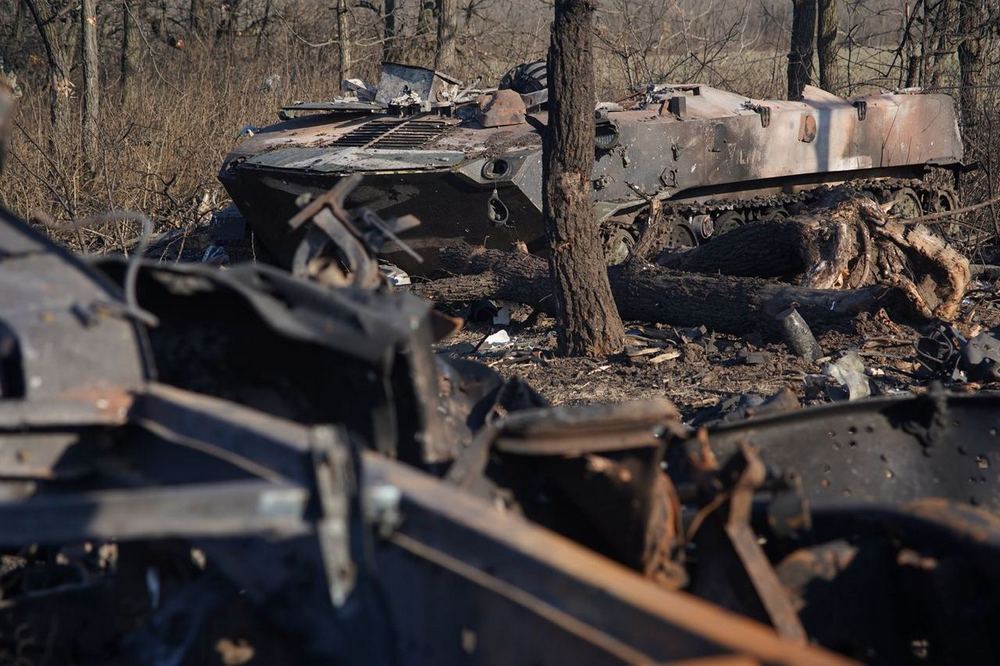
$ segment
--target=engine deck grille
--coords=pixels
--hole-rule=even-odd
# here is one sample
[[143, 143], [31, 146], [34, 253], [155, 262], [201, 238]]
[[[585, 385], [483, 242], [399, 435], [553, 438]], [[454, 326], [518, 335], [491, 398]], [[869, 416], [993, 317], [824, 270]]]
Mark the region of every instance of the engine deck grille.
[[359, 126], [347, 134], [334, 141], [332, 146], [355, 147], [365, 147], [381, 149], [417, 149], [442, 135], [448, 128], [448, 124], [440, 120], [373, 120]]

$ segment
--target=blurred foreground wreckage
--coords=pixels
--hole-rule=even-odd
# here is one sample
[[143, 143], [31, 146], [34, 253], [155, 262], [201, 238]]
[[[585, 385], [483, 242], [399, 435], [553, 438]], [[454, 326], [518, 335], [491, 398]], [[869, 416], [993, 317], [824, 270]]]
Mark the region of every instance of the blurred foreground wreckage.
[[374, 254], [411, 220], [389, 220], [342, 205], [354, 182], [347, 179], [303, 210], [304, 243], [295, 262], [304, 280], [260, 264], [229, 269], [104, 258], [84, 262], [4, 212], [0, 229], [0, 538], [5, 554], [0, 582], [0, 655], [26, 663], [94, 664], [317, 663], [849, 663], [985, 663], [996, 662], [1000, 567], [997, 397], [931, 395], [855, 402], [755, 419], [692, 434], [669, 403], [657, 401], [586, 407], [549, 407], [531, 388], [474, 362], [445, 360], [431, 352], [436, 333], [455, 326], [411, 294], [391, 292], [379, 276]]

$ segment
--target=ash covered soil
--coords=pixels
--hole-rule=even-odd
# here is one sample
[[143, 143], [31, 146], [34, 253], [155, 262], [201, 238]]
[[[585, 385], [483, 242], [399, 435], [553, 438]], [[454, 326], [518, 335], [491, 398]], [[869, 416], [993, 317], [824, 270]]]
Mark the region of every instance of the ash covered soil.
[[[439, 355], [480, 361], [507, 378], [521, 377], [554, 405], [600, 403], [659, 397], [673, 401], [688, 422], [710, 421], [731, 413], [732, 417], [766, 409], [754, 404], [773, 396], [780, 396], [785, 407], [794, 399], [802, 406], [846, 398], [846, 389], [824, 373], [824, 368], [853, 351], [860, 357], [872, 396], [924, 392], [934, 379], [920, 366], [914, 345], [929, 328], [917, 329], [896, 323], [880, 313], [845, 323], [845, 330], [828, 332], [817, 337], [825, 356], [814, 362], [796, 356], [783, 342], [766, 341], [752, 331], [742, 336], [715, 333], [704, 328], [685, 328], [626, 321], [627, 341], [624, 353], [602, 358], [564, 358], [556, 355], [556, 320], [544, 314], [533, 314], [529, 307], [506, 303], [500, 305], [510, 311], [510, 324], [467, 321], [462, 330], [435, 345]], [[981, 282], [973, 285], [955, 329], [967, 338], [1000, 325], [1000, 300], [994, 296], [999, 285]], [[999, 384], [968, 382], [952, 385], [954, 391], [1000, 390]], [[488, 337], [505, 331], [510, 342], [492, 343]], [[450, 314], [467, 315], [468, 311], [453, 310]]]

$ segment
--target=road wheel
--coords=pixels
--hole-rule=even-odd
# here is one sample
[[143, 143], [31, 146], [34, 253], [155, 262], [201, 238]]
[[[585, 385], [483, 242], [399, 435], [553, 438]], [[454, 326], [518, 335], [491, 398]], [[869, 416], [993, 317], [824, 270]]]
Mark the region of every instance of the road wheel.
[[665, 247], [670, 250], [682, 250], [692, 248], [698, 245], [697, 239], [695, 234], [687, 225], [682, 222], [675, 222], [667, 234], [666, 238]]
[[920, 217], [923, 213], [919, 198], [915, 191], [910, 188], [902, 188], [894, 193], [886, 203], [892, 203], [888, 211], [890, 215], [899, 218], [908, 219]]
[[760, 222], [773, 222], [782, 220], [788, 218], [789, 216], [788, 212], [782, 207], [768, 209], [762, 212], [759, 218]]
[[[931, 206], [934, 212], [945, 212], [955, 210], [959, 208], [959, 204], [957, 194], [953, 191], [949, 189], [939, 189], [932, 195]], [[949, 241], [959, 241], [963, 239], [963, 228], [957, 221], [962, 216], [954, 216], [938, 226]]]
[[635, 246], [636, 241], [632, 234], [626, 229], [622, 228], [616, 228], [611, 230], [605, 240], [605, 258], [606, 264], [610, 266], [624, 263], [628, 258]]
[[724, 234], [743, 226], [746, 222], [745, 218], [742, 213], [735, 211], [725, 211], [718, 216], [714, 221], [714, 225], [715, 233], [720, 234]]

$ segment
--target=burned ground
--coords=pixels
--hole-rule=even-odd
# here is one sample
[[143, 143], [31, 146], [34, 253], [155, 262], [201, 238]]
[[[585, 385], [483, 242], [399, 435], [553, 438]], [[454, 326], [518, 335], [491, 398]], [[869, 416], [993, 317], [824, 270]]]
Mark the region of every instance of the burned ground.
[[[861, 319], [841, 332], [829, 331], [818, 338], [826, 356], [813, 363], [795, 354], [784, 342], [765, 342], [758, 337], [715, 333], [702, 328], [682, 328], [633, 322], [626, 323], [627, 349], [623, 354], [598, 359], [558, 357], [555, 353], [554, 319], [544, 314], [532, 316], [531, 308], [509, 304], [502, 306], [511, 311], [511, 324], [470, 323], [459, 333], [435, 346], [438, 353], [448, 357], [479, 360], [508, 378], [520, 377], [532, 385], [553, 404], [589, 404], [661, 397], [676, 404], [686, 420], [721, 409], [723, 413], [737, 409], [741, 397], [768, 398], [785, 388], [792, 392], [803, 406], [830, 402], [821, 380], [823, 364], [850, 350], [859, 352], [876, 396], [923, 392], [936, 377], [928, 376], [916, 358], [913, 348], [923, 335], [919, 329], [885, 320]], [[969, 336], [1000, 325], [1000, 308], [993, 299], [994, 285], [980, 281], [964, 306], [961, 326]], [[1000, 389], [1000, 385], [971, 383], [955, 386], [956, 390], [969, 392], [985, 389]], [[510, 343], [490, 344], [484, 340], [501, 329], [509, 333]]]

